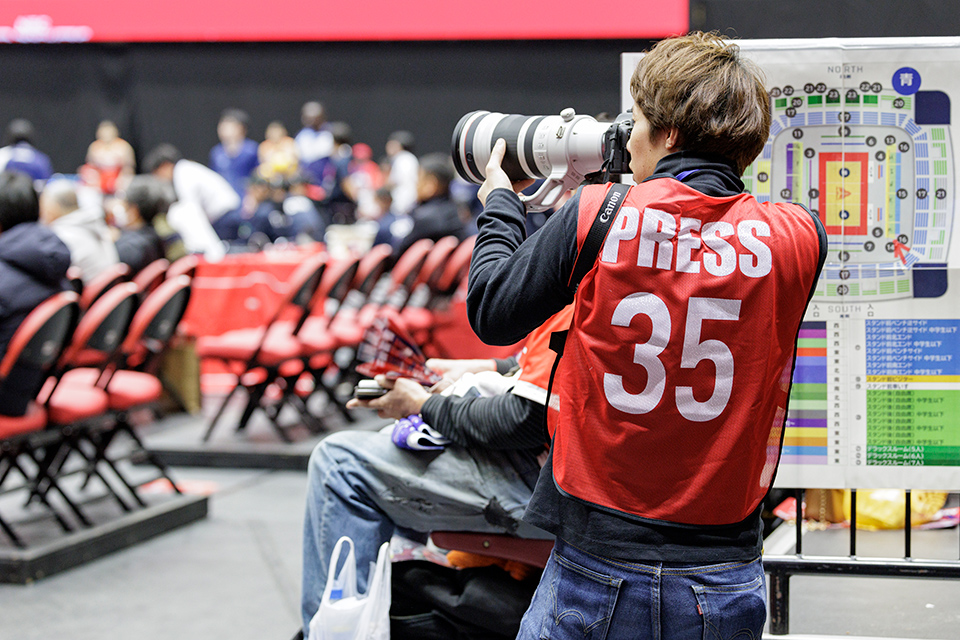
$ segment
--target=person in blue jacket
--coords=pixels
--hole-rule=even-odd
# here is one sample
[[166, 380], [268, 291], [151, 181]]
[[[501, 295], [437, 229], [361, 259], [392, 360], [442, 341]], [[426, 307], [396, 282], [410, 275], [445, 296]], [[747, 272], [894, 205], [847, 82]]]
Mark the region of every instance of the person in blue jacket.
[[22, 118], [18, 118], [11, 121], [7, 128], [5, 136], [7, 146], [0, 148], [0, 171], [18, 171], [26, 174], [36, 181], [46, 181], [53, 173], [52, 163], [49, 157], [35, 148], [34, 143], [35, 129], [29, 121]]
[[[30, 177], [23, 173], [0, 171], [0, 360], [5, 355], [9, 341], [25, 317], [40, 303], [66, 287], [65, 274], [71, 262], [69, 250], [53, 231], [39, 223], [39, 202]], [[17, 416], [24, 414], [30, 399], [28, 390], [36, 388], [37, 376], [34, 372], [14, 372], [0, 386], [0, 415]]]

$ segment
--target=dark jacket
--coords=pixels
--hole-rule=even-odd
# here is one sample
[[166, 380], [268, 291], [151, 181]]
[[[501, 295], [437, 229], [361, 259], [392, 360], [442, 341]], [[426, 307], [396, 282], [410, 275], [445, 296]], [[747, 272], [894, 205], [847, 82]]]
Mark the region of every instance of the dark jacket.
[[164, 257], [164, 251], [163, 242], [153, 227], [146, 225], [139, 228], [126, 230], [121, 233], [115, 244], [120, 262], [126, 264], [131, 268], [131, 272], [135, 274], [152, 262]]
[[436, 241], [446, 236], [453, 236], [460, 240], [465, 239], [466, 235], [465, 225], [460, 218], [457, 204], [448, 197], [443, 196], [431, 199], [417, 206], [411, 213], [413, 224], [411, 231], [400, 243], [395, 255], [399, 256], [416, 241], [426, 238]]
[[[53, 231], [37, 223], [22, 223], [0, 233], [0, 359], [5, 354], [9, 341], [24, 318], [37, 306], [46, 299], [64, 288], [66, 272], [71, 262], [69, 250]], [[0, 415], [23, 415], [29, 399], [23, 395], [36, 381], [20, 375], [11, 375], [0, 389]]]

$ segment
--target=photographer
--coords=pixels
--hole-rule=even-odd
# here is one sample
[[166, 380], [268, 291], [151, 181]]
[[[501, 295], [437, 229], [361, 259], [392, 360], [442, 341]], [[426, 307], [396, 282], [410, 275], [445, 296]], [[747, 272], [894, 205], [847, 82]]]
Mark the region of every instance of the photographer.
[[631, 80], [634, 127], [628, 144], [634, 181], [593, 263], [579, 282], [571, 282], [577, 257], [609, 186], [585, 186], [536, 233], [524, 239], [524, 207], [501, 165], [506, 144], [497, 141], [479, 194], [485, 205], [470, 271], [468, 313], [476, 333], [487, 343], [505, 344], [517, 340], [571, 301], [575, 313], [554, 387], [563, 399], [550, 453], [523, 519], [556, 535], [557, 542], [518, 638], [540, 638], [543, 627], [552, 639], [582, 638], [586, 630], [611, 640], [629, 637], [690, 638], [710, 633], [726, 638], [748, 630], [759, 639], [765, 621], [765, 589], [761, 561], [761, 501], [771, 485], [777, 464], [799, 326], [826, 255], [826, 233], [818, 218], [799, 205], [760, 203], [743, 191], [742, 172], [763, 149], [770, 127], [769, 99], [756, 66], [741, 57], [737, 47], [718, 35], [698, 33], [662, 41], [640, 62]]

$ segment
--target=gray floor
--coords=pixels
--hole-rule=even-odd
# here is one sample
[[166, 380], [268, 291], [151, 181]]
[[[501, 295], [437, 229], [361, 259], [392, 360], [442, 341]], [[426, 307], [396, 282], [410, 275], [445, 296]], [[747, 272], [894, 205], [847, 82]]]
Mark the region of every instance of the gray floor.
[[[211, 493], [209, 518], [120, 552], [26, 586], [0, 585], [0, 640], [68, 638], [72, 640], [173, 639], [287, 640], [299, 625], [300, 536], [306, 476], [304, 472], [176, 468], [175, 477], [188, 491]], [[796, 577], [792, 579], [791, 634], [952, 640], [960, 637], [960, 581], [905, 580], [834, 577]], [[957, 529], [915, 533], [914, 556], [956, 558], [960, 546]], [[860, 533], [858, 540], [862, 555], [898, 555], [903, 532]], [[811, 554], [844, 553], [846, 531], [807, 532], [804, 551]]]

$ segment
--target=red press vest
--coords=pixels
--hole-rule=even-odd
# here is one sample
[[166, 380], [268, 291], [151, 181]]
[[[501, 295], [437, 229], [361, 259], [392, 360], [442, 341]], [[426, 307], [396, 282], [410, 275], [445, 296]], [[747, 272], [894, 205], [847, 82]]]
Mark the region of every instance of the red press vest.
[[[557, 354], [549, 348], [551, 336], [554, 332], [566, 331], [570, 327], [573, 314], [573, 304], [570, 304], [550, 318], [542, 325], [529, 334], [522, 352], [518, 360], [521, 368], [518, 380], [512, 391], [515, 394], [546, 406], [550, 376]], [[559, 405], [559, 391], [554, 384], [551, 395], [547, 415], [548, 430], [551, 436], [556, 428]]]
[[[810, 214], [794, 204], [757, 203], [748, 193], [724, 198], [711, 198], [673, 179], [657, 179], [632, 187], [607, 235], [596, 262], [577, 289], [573, 322], [555, 384], [563, 401], [553, 445], [554, 479], [561, 490], [587, 503], [644, 518], [697, 525], [730, 524], [741, 521], [755, 509], [770, 486], [778, 461], [798, 330], [816, 275], [819, 256], [818, 232]], [[581, 190], [577, 250], [581, 247], [608, 188], [600, 185]]]

